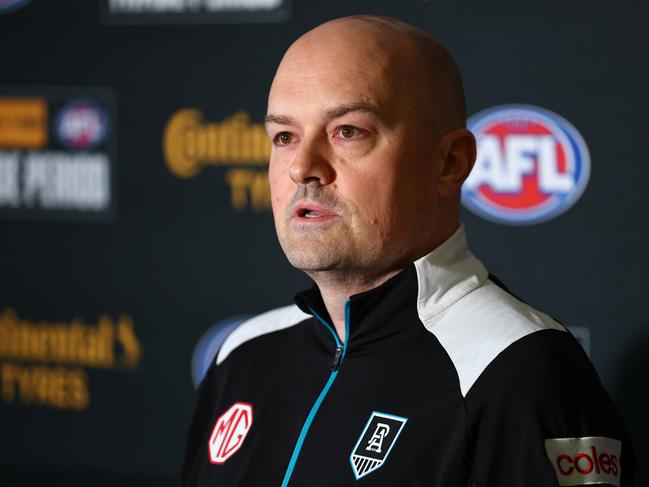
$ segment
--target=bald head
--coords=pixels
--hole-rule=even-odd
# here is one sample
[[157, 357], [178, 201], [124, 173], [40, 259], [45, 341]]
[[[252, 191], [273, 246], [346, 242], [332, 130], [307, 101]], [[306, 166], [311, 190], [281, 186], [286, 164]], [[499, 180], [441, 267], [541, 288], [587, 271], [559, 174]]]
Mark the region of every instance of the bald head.
[[379, 281], [425, 254], [447, 239], [458, 227], [461, 184], [468, 174], [475, 157], [475, 139], [466, 129], [462, 87], [457, 68], [449, 54], [425, 33], [407, 24], [389, 18], [362, 16], [330, 21], [308, 32], [291, 45], [280, 63], [269, 94], [266, 128], [273, 145], [268, 169], [275, 223], [281, 245], [293, 265], [308, 272], [321, 285], [322, 279]]
[[318, 70], [316, 64], [326, 65], [328, 61], [349, 64], [364, 71], [365, 75], [373, 77], [373, 81], [393, 90], [416, 109], [423, 123], [431, 127], [437, 135], [465, 126], [466, 120], [465, 102], [462, 82], [458, 67], [447, 50], [423, 31], [409, 24], [387, 17], [361, 15], [347, 17], [326, 22], [303, 35], [290, 46], [281, 63], [277, 73], [280, 77], [286, 68], [302, 65], [303, 69], [313, 69], [314, 75]]

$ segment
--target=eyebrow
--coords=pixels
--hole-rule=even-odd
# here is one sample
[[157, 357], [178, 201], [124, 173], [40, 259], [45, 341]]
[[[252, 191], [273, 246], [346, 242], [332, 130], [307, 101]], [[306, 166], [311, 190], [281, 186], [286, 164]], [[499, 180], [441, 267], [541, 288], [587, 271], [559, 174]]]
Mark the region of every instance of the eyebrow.
[[353, 102], [355, 103], [346, 104], [335, 107], [329, 109], [324, 112], [324, 118], [328, 120], [340, 117], [348, 113], [353, 112], [359, 112], [368, 113], [378, 118], [379, 114], [378, 109], [374, 106], [365, 102]]
[[[324, 111], [322, 118], [328, 120], [338, 118], [350, 112], [359, 112], [368, 113], [376, 118], [380, 118], [379, 111], [375, 106], [365, 102], [355, 102], [353, 103], [345, 104], [330, 108]], [[297, 125], [296, 119], [288, 115], [274, 114], [266, 114], [264, 118], [264, 124], [273, 123], [284, 125]]]
[[296, 120], [292, 117], [286, 115], [272, 114], [267, 114], [264, 118], [264, 126], [270, 123], [274, 123], [282, 125], [295, 125]]

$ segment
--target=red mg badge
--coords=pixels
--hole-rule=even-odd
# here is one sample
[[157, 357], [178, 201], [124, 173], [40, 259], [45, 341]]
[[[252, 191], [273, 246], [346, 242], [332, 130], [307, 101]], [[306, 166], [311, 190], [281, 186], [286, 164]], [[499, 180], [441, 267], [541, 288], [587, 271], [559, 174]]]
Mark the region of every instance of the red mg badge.
[[240, 449], [253, 421], [253, 412], [251, 404], [237, 402], [218, 418], [208, 444], [210, 462], [216, 464], [222, 464], [236, 452]]

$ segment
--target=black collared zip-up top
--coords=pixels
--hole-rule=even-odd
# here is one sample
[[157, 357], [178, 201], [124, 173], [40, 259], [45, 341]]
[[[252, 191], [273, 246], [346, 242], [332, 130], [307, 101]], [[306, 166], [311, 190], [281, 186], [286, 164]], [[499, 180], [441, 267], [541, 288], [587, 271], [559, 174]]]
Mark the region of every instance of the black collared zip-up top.
[[199, 390], [198, 401], [189, 434], [183, 473], [184, 487], [350, 487], [354, 486], [487, 487], [543, 487], [575, 485], [631, 486], [634, 468], [631, 448], [617, 414], [594, 369], [575, 339], [556, 321], [516, 299], [491, 280], [482, 264], [468, 251], [462, 227], [447, 242], [377, 288], [350, 298], [345, 307], [346, 340], [340, 340], [333, 328], [317, 287], [296, 296], [296, 305], [273, 310], [244, 322], [227, 337]]

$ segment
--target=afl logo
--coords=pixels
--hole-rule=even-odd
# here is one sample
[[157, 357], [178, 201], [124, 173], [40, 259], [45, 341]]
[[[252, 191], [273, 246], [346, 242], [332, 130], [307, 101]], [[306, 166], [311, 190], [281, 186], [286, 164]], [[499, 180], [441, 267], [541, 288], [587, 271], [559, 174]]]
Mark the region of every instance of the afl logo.
[[16, 9], [26, 5], [30, 0], [0, 0], [0, 13]]
[[462, 199], [464, 206], [481, 217], [500, 223], [515, 225], [539, 223], [557, 217], [575, 204], [585, 190], [590, 174], [590, 156], [584, 140], [576, 129], [567, 121], [551, 111], [528, 105], [504, 105], [477, 113], [468, 120], [469, 129], [475, 134], [478, 146], [475, 166], [463, 186]]
[[88, 150], [96, 147], [103, 142], [107, 134], [108, 128], [108, 121], [104, 111], [96, 104], [90, 100], [82, 99], [77, 99], [65, 105], [59, 112], [55, 124], [55, 130], [58, 138], [62, 145], [69, 149], [76, 150]]

